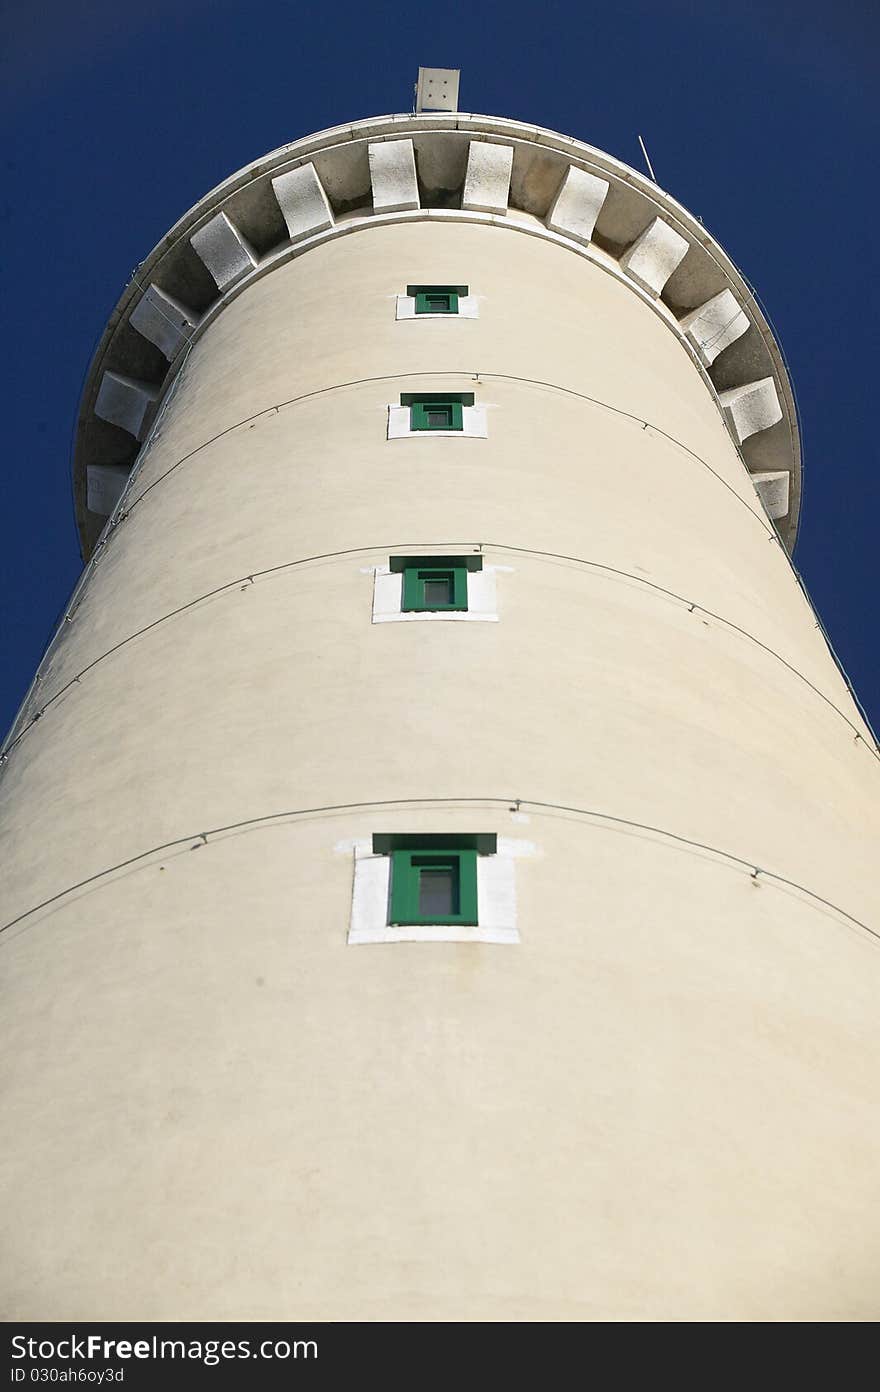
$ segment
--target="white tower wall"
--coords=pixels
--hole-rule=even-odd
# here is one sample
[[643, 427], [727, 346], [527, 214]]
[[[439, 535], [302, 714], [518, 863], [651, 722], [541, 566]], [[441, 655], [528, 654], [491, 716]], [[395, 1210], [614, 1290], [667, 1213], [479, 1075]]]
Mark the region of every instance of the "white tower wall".
[[[139, 459], [125, 496], [9, 742], [2, 787], [5, 878], [5, 1136], [7, 1318], [188, 1319], [859, 1319], [877, 1315], [866, 1263], [877, 1185], [869, 1159], [878, 1141], [877, 756], [745, 467], [713, 384], [642, 268], [636, 281], [602, 247], [547, 233], [534, 213], [358, 220], [249, 279], [204, 319]], [[349, 943], [356, 847], [376, 832], [496, 832], [514, 889], [517, 942]], [[375, 572], [398, 554], [478, 554], [496, 589], [497, 622], [372, 622]], [[472, 391], [487, 420], [486, 438], [387, 438], [388, 406], [415, 389]], [[397, 319], [396, 300], [410, 283], [467, 283], [478, 317]]]

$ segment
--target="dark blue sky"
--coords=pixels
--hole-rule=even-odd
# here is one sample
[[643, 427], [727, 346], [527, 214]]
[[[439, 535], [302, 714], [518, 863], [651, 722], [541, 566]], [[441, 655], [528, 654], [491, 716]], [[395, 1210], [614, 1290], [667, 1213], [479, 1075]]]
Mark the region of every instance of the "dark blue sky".
[[346, 120], [408, 109], [418, 63], [462, 68], [461, 108], [535, 122], [578, 137], [642, 169], [637, 132], [646, 138], [659, 183], [699, 216], [754, 283], [776, 326], [789, 361], [803, 419], [806, 489], [796, 561], [874, 725], [880, 721], [880, 659], [876, 639], [877, 435], [872, 415], [877, 394], [877, 104], [880, 9], [874, 0], [801, 1], [617, 0], [614, 5], [490, 3], [298, 5], [271, 0], [250, 7], [232, 0], [153, 0], [145, 7], [104, 0], [1, 0], [0, 86], [5, 132], [2, 198], [6, 435], [2, 474], [3, 659], [0, 680], [0, 727], [7, 728], [80, 569], [69, 482], [71, 437], [82, 383], [95, 343], [132, 270], [183, 212], [227, 175], [275, 146]]

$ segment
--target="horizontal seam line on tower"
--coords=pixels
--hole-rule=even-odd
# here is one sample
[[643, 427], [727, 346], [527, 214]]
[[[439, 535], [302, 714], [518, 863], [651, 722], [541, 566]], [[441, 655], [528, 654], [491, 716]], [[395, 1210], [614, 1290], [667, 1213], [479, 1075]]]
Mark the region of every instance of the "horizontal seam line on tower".
[[872, 938], [880, 941], [880, 933], [831, 901], [793, 880], [759, 866], [754, 859], [747, 859], [722, 849], [652, 825], [591, 809], [522, 798], [478, 797], [424, 797], [372, 800], [294, 809], [262, 815], [183, 836], [157, 845], [102, 870], [64, 889], [20, 914], [0, 927], [1, 935], [36, 913], [82, 888], [160, 852], [193, 842], [199, 847], [209, 844], [207, 838], [288, 818], [393, 806], [418, 806], [428, 804], [505, 804], [510, 811], [519, 811], [523, 806], [572, 814], [664, 837], [669, 841], [718, 856], [738, 866], [751, 869], [751, 879], [756, 880], [759, 875], [800, 892], [853, 924]]
[[[93, 554], [110, 539], [115, 529], [150, 492], [180, 467], [208, 447], [244, 426], [287, 407], [336, 391], [369, 384], [406, 379], [442, 376], [465, 376], [475, 380], [479, 378], [520, 383], [562, 393], [587, 402], [652, 430], [698, 462], [730, 492], [758, 522], [770, 538], [778, 540], [778, 534], [751, 505], [750, 500], [741, 495], [704, 459], [686, 445], [655, 424], [635, 414], [569, 387], [511, 374], [477, 371], [470, 369], [433, 369], [416, 372], [401, 372], [363, 378], [330, 385], [272, 404], [224, 429], [195, 447], [170, 466], [125, 507]], [[748, 477], [749, 473], [741, 456], [737, 455]]]
[[697, 603], [646, 578], [603, 563], [579, 557], [508, 544], [488, 541], [484, 542], [401, 542], [351, 548], [300, 558], [239, 576], [179, 606], [125, 637], [90, 662], [53, 694], [0, 752], [3, 761], [12, 753], [26, 734], [61, 697], [97, 666], [136, 639], [205, 601], [249, 582], [311, 563], [371, 552], [403, 550], [427, 546], [471, 546], [475, 551], [487, 548], [493, 551], [565, 561], [610, 575], [632, 580], [647, 589], [666, 596], [688, 607], [690, 611], [698, 611], [742, 636], [772, 656], [816, 694], [846, 723], [855, 736], [876, 759], [880, 760], [880, 750], [870, 744], [843, 711], [808, 678], [771, 647], [735, 623]]
[[[783, 542], [775, 522], [771, 519], [768, 527], [763, 519], [701, 456], [657, 426], [633, 414], [573, 389], [515, 375], [494, 373], [473, 373], [468, 370], [454, 370], [450, 372], [405, 373], [360, 379], [323, 388], [262, 409], [251, 417], [245, 418], [190, 451], [150, 484], [131, 504], [132, 509], [156, 486], [195, 454], [243, 426], [290, 405], [338, 389], [404, 377], [430, 375], [461, 375], [523, 382], [562, 392], [593, 403], [653, 430], [700, 463], [740, 501], [762, 526], [770, 539], [778, 543], [811, 612], [818, 623], [830, 655], [876, 744], [880, 743], [865, 709], [808, 591], [805, 581]], [[752, 298], [767, 321], [783, 360], [791, 389], [799, 438], [801, 438], [800, 413], [785, 354], [768, 314], [754, 287], [737, 267]], [[99, 542], [89, 559], [89, 567], [97, 560], [99, 551], [112, 536], [117, 525], [128, 516], [129, 509], [123, 508]], [[160, 414], [164, 413], [180, 381], [179, 375], [163, 399]], [[123, 491], [123, 497], [135, 479], [138, 465], [136, 461]], [[740, 448], [736, 452], [747, 474], [751, 477]], [[152, 433], [158, 424], [158, 416], [145, 445], [152, 442]]]

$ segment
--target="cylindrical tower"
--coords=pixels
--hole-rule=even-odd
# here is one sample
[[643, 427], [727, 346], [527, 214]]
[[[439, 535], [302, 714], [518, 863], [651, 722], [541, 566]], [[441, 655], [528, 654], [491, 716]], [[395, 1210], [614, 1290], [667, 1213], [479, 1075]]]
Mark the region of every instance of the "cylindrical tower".
[[746, 282], [701, 224], [647, 179], [586, 144], [511, 121], [453, 113], [374, 119], [322, 133], [266, 156], [205, 197], [148, 257], [111, 318], [87, 382], [77, 441], [76, 497], [87, 568], [7, 743], [3, 768], [5, 1169], [7, 1318], [596, 1320], [861, 1319], [878, 1314], [870, 1277], [878, 1138], [877, 751], [789, 562], [800, 495], [795, 408], [780, 351]]

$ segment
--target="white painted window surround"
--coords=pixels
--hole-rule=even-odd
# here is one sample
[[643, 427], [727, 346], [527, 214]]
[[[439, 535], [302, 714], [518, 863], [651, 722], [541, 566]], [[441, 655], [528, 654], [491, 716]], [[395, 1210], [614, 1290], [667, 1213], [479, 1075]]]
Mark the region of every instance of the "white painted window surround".
[[426, 320], [450, 320], [454, 318], [475, 319], [479, 317], [479, 297], [474, 295], [460, 296], [458, 300], [458, 310], [457, 315], [442, 313], [432, 314], [427, 312], [416, 316], [415, 305], [415, 296], [399, 295], [396, 298], [396, 320], [403, 320], [418, 319], [419, 322]]
[[393, 404], [389, 404], [387, 434], [388, 440], [404, 438], [488, 438], [486, 405], [463, 406], [462, 411], [463, 430], [459, 431], [441, 431], [411, 430], [410, 425], [410, 407]]
[[374, 568], [372, 623], [402, 622], [453, 622], [498, 621], [496, 585], [495, 576], [498, 571], [510, 571], [510, 567], [484, 566], [482, 570], [469, 572], [467, 577], [468, 607], [467, 611], [426, 611], [402, 612], [403, 572], [392, 573], [387, 565]]
[[354, 877], [351, 917], [347, 941], [349, 945], [413, 942], [466, 942], [514, 945], [520, 941], [517, 924], [514, 863], [517, 858], [535, 855], [535, 847], [529, 842], [498, 836], [496, 855], [477, 855], [477, 877], [478, 925], [412, 925], [396, 927], [387, 923], [390, 898], [391, 856], [372, 852], [372, 837], [337, 844], [336, 851], [354, 853]]

